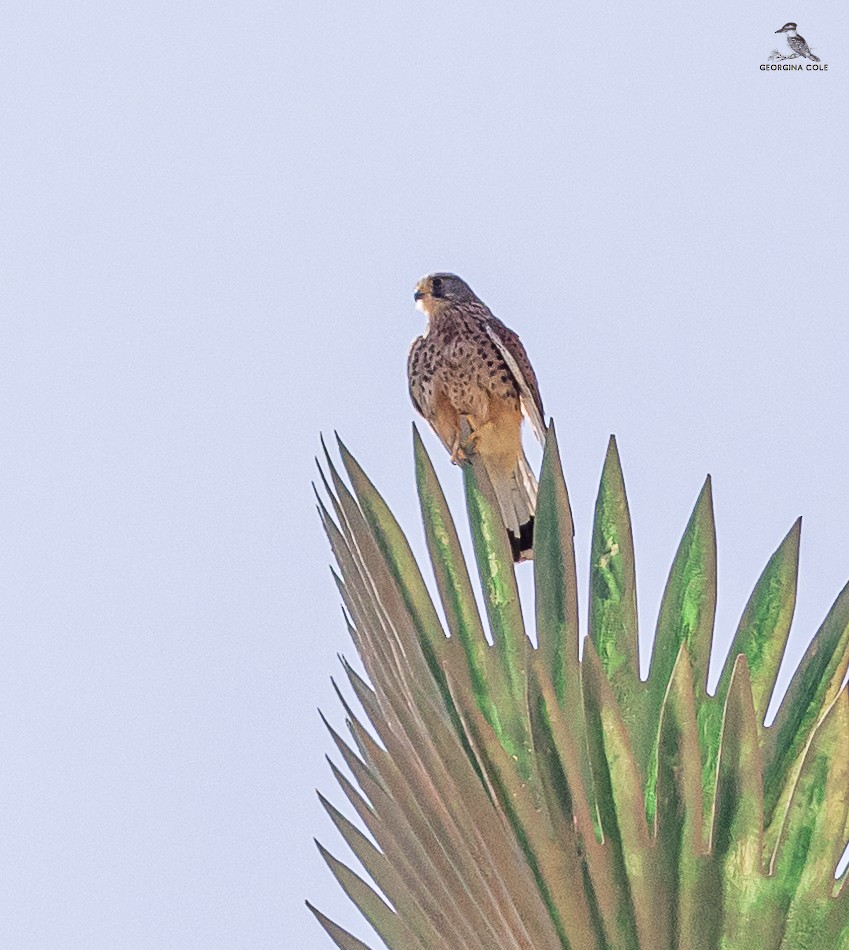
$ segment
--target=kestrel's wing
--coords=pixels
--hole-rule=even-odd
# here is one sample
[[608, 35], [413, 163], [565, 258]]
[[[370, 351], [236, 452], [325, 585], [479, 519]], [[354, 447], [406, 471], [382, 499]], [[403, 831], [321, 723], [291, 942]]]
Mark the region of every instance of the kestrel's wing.
[[517, 334], [492, 315], [486, 322], [486, 332], [495, 345], [519, 387], [521, 406], [530, 423], [532, 430], [542, 445], [545, 440], [545, 427], [543, 406], [536, 377], [524, 347]]
[[414, 406], [423, 417], [429, 421], [429, 415], [427, 410], [425, 394], [420, 369], [420, 362], [424, 345], [424, 338], [420, 336], [413, 340], [409, 350], [407, 365], [409, 393]]
[[[424, 337], [417, 337], [411, 345], [408, 357], [408, 382], [411, 399], [416, 409], [429, 424], [450, 454], [456, 450], [456, 443], [452, 441], [454, 420], [440, 415], [440, 405], [434, 394], [432, 387], [425, 384], [432, 379], [427, 378], [423, 368], [424, 357], [427, 344]], [[441, 404], [443, 411], [448, 404], [444, 399]], [[450, 409], [455, 417], [457, 416], [456, 410]]]

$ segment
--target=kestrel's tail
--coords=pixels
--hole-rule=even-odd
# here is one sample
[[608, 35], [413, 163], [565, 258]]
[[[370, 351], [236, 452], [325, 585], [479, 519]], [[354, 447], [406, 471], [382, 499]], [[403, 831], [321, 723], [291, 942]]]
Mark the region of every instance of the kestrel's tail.
[[807, 56], [808, 54], [808, 58], [815, 62], [820, 62], [820, 58], [815, 55], [809, 50]]
[[508, 474], [488, 466], [490, 477], [507, 531], [515, 562], [533, 559], [533, 528], [538, 489], [537, 481], [523, 453], [520, 452], [515, 468]]

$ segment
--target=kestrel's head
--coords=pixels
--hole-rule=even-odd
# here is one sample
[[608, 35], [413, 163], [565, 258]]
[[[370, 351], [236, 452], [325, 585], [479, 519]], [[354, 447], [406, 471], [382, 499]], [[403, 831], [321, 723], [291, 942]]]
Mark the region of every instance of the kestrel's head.
[[794, 31], [798, 28], [796, 23], [788, 22], [780, 29], [774, 32], [778, 33]]
[[417, 308], [428, 314], [447, 304], [474, 301], [478, 299], [469, 286], [459, 277], [450, 273], [435, 273], [422, 278], [416, 286], [414, 297]]

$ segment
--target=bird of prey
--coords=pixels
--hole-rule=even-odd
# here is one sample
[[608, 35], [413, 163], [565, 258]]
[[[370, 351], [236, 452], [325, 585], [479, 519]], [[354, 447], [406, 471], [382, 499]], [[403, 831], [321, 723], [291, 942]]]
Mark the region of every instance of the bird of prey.
[[820, 59], [811, 52], [805, 39], [796, 32], [797, 25], [792, 22], [788, 22], [780, 29], [774, 32], [779, 33], [787, 33], [787, 42], [794, 54], [807, 58], [815, 62], [820, 62]]
[[415, 408], [430, 424], [458, 465], [473, 452], [481, 459], [490, 477], [516, 562], [532, 558], [533, 525], [538, 485], [521, 446], [521, 424], [524, 413], [539, 441], [544, 442], [544, 412], [536, 377], [520, 338], [500, 321], [461, 278], [449, 273], [435, 273], [420, 279], [414, 294], [417, 307], [429, 318], [424, 334], [413, 341], [408, 356], [409, 391]]

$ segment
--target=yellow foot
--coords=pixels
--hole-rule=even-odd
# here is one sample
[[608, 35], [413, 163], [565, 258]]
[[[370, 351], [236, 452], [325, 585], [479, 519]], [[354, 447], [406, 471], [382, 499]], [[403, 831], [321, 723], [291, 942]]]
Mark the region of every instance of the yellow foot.
[[452, 462], [459, 465], [468, 460], [470, 456], [474, 454], [476, 447], [477, 431], [472, 431], [467, 434], [465, 438], [458, 436], [453, 445], [451, 455]]
[[451, 453], [451, 460], [454, 465], [459, 465], [468, 460], [468, 457], [464, 449], [458, 442], [454, 446]]

